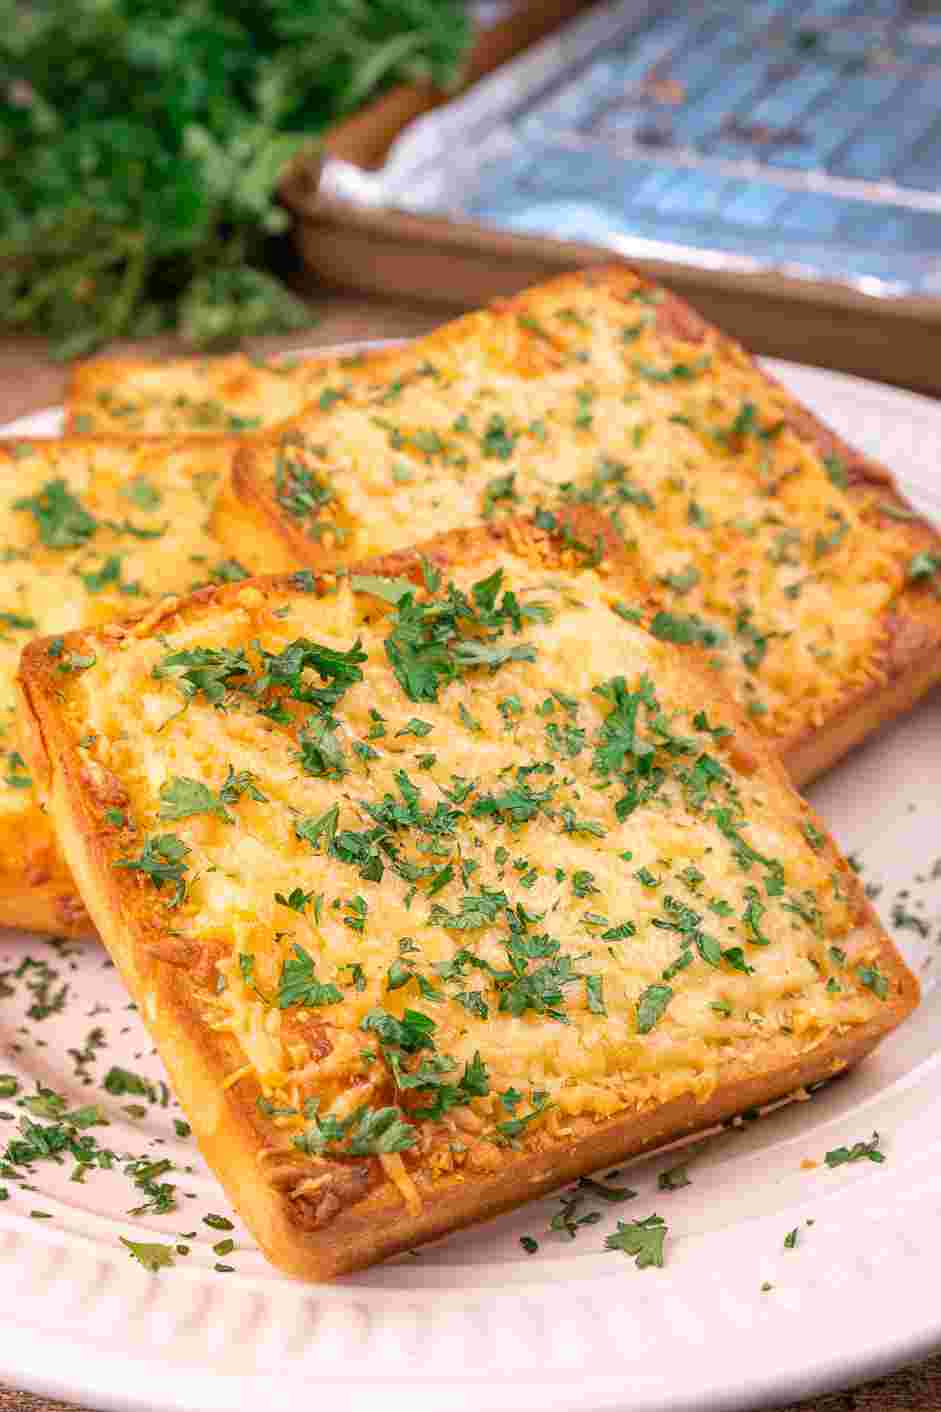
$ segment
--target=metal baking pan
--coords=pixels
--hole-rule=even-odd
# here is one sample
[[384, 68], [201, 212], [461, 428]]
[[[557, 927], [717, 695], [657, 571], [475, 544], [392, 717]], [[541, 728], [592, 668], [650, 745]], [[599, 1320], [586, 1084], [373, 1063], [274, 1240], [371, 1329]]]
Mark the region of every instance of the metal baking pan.
[[[937, 357], [941, 302], [941, 16], [916, 15], [897, 0], [761, 0], [748, 6], [705, 0], [681, 8], [652, 0], [597, 5], [471, 87], [465, 95], [406, 125], [372, 171], [349, 149], [329, 148], [322, 169], [294, 185], [287, 198], [302, 214], [301, 244], [312, 266], [332, 279], [460, 305], [517, 287], [532, 277], [613, 251], [673, 282], [707, 313], [758, 348], [941, 392], [941, 361]], [[772, 306], [777, 314], [774, 339], [754, 327]], [[913, 340], [897, 359], [903, 326]]]

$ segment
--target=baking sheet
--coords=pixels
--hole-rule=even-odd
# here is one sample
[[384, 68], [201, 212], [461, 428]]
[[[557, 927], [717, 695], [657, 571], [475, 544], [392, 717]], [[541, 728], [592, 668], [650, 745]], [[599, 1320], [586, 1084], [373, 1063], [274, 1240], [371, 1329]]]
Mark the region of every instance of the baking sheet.
[[705, 0], [680, 8], [653, 0], [620, 0], [598, 6], [474, 87], [469, 94], [413, 123], [394, 145], [384, 166], [373, 174], [338, 159], [326, 162], [321, 184], [323, 195], [357, 205], [445, 215], [501, 229], [603, 244], [629, 257], [681, 261], [714, 270], [769, 271], [841, 281], [873, 297], [941, 294], [941, 16], [917, 15], [899, 0], [760, 1], [744, 6]]

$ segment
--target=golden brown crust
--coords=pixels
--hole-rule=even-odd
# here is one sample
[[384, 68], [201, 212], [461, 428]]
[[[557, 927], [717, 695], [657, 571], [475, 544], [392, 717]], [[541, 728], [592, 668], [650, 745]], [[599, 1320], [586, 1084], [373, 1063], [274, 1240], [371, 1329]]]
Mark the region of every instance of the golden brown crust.
[[[375, 1173], [344, 1171], [352, 1203], [337, 1198], [326, 1210], [299, 1207], [288, 1189], [259, 1176], [258, 1157], [266, 1141], [255, 1103], [261, 1092], [253, 1075], [226, 1088], [223, 1081], [243, 1062], [239, 1047], [230, 1036], [208, 1030], [194, 1007], [183, 956], [168, 961], [160, 925], [135, 876], [114, 867], [115, 833], [103, 821], [101, 786], [91, 788], [60, 697], [62, 681], [43, 641], [36, 641], [24, 653], [19, 689], [33, 725], [30, 754], [36, 776], [50, 781], [50, 809], [91, 912], [148, 1024], [195, 1128], [203, 1151], [273, 1262], [293, 1275], [320, 1280], [337, 1276], [461, 1226], [490, 1217], [580, 1175], [826, 1078], [861, 1058], [917, 1005], [919, 987], [882, 929], [859, 882], [806, 805], [807, 817], [821, 831], [826, 858], [838, 872], [858, 925], [878, 950], [878, 967], [888, 980], [888, 998], [874, 1020], [833, 1036], [798, 1058], [770, 1047], [729, 1067], [728, 1076], [705, 1102], [686, 1096], [609, 1120], [574, 1118], [565, 1137], [546, 1138], [536, 1150], [515, 1151], [482, 1143], [471, 1168], [433, 1178], [417, 1172], [421, 1209], [409, 1209], [393, 1185], [375, 1180]], [[364, 573], [420, 576], [420, 553], [442, 568], [483, 558], [489, 546], [501, 541], [526, 556], [547, 539], [529, 524], [512, 521], [455, 532], [416, 549], [383, 556], [357, 566]], [[155, 634], [172, 620], [189, 622], [248, 595], [280, 595], [297, 587], [284, 576], [206, 589], [151, 616], [149, 623], [110, 629], [111, 634]], [[608, 572], [635, 587], [624, 549], [605, 522], [587, 510], [568, 517], [569, 541], [555, 539], [557, 554], [578, 558], [570, 538], [593, 545], [599, 536]], [[767, 745], [752, 737], [739, 711], [702, 675], [702, 702], [720, 701], [723, 714], [735, 727], [735, 748], [747, 773], [761, 767], [783, 780], [783, 769]], [[66, 651], [89, 647], [89, 633], [76, 633], [66, 640]]]
[[[71, 939], [94, 937], [94, 928], [83, 902], [76, 892], [74, 882], [58, 853], [56, 841], [50, 823], [41, 814], [37, 820], [30, 822], [27, 862], [16, 873], [0, 874], [0, 926]], [[41, 830], [45, 830], [45, 862], [37, 857], [41, 847]]]
[[[882, 726], [913, 706], [941, 677], [941, 601], [929, 586], [907, 582], [878, 626], [876, 636], [882, 643], [865, 684], [851, 683], [823, 720], [780, 737], [778, 748], [795, 784], [806, 785]], [[504, 327], [488, 328], [487, 337], [509, 337], [516, 316], [527, 312], [534, 293], [576, 294], [580, 289], [602, 287], [617, 296], [628, 296], [639, 287], [651, 291], [657, 327], [669, 336], [694, 345], [708, 338], [753, 366], [768, 385], [778, 390], [786, 404], [785, 420], [795, 433], [816, 448], [823, 458], [834, 458], [841, 464], [851, 499], [873, 525], [903, 539], [912, 555], [922, 550], [941, 556], [941, 535], [909, 505], [886, 468], [849, 445], [793, 397], [734, 342], [720, 334], [680, 297], [661, 289], [626, 266], [614, 265], [561, 276], [542, 287], [491, 304], [491, 312], [513, 316]], [[262, 469], [267, 441], [262, 436], [237, 451], [233, 468], [233, 492], [266, 527], [267, 536], [315, 569], [353, 560], [356, 551], [330, 541], [314, 542], [277, 504], [267, 488]], [[474, 312], [438, 329], [420, 342], [427, 358], [474, 333], [485, 316]], [[372, 356], [352, 377], [353, 385], [379, 385], [388, 372], [401, 370], [402, 353], [391, 350]], [[545, 340], [544, 358], [551, 364], [553, 353], [550, 340]]]

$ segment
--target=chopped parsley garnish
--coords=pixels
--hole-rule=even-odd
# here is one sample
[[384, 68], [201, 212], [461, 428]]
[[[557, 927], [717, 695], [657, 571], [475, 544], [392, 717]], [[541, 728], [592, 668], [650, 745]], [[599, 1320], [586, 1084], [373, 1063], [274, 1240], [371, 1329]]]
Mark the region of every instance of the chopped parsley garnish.
[[234, 1223], [226, 1217], [217, 1214], [211, 1213], [203, 1217], [203, 1223], [213, 1229], [224, 1231], [230, 1231], [234, 1229]]
[[325, 1152], [353, 1156], [378, 1155], [403, 1151], [413, 1147], [417, 1141], [417, 1132], [414, 1126], [405, 1121], [400, 1108], [389, 1106], [377, 1109], [364, 1106], [345, 1119], [338, 1119], [331, 1115], [319, 1118], [319, 1100], [313, 1099], [306, 1102], [304, 1114], [307, 1124], [304, 1132], [293, 1137], [292, 1142], [297, 1149], [310, 1155], [319, 1155]]
[[[636, 1198], [638, 1192], [626, 1186], [615, 1186], [608, 1182], [602, 1182], [590, 1177], [579, 1177], [578, 1182], [578, 1189], [586, 1194], [599, 1198], [607, 1203], [618, 1204]], [[613, 1178], [620, 1175], [616, 1172], [611, 1174]]]
[[684, 645], [695, 644], [711, 647], [722, 645], [726, 639], [725, 632], [705, 622], [697, 615], [679, 616], [660, 610], [650, 622], [650, 632], [658, 639]]
[[342, 992], [333, 984], [320, 982], [316, 976], [314, 960], [306, 950], [298, 944], [293, 944], [291, 956], [283, 961], [276, 1001], [277, 1006], [282, 1009], [297, 1005], [313, 1008], [339, 1003], [342, 999]]
[[139, 872], [147, 876], [159, 891], [166, 882], [174, 884], [174, 896], [170, 905], [176, 907], [182, 903], [186, 892], [185, 876], [187, 865], [184, 861], [192, 850], [175, 834], [169, 833], [146, 838], [141, 855], [136, 859], [121, 859], [114, 866], [127, 870]]
[[397, 1089], [402, 1092], [412, 1091], [424, 1098], [427, 1106], [413, 1109], [413, 1116], [420, 1120], [426, 1119], [437, 1120], [452, 1108], [469, 1104], [473, 1097], [486, 1097], [490, 1092], [489, 1075], [479, 1053], [475, 1053], [473, 1060], [465, 1064], [462, 1076], [455, 1082], [442, 1078], [443, 1074], [453, 1074], [457, 1067], [456, 1061], [445, 1055], [434, 1054], [423, 1058], [413, 1067], [408, 1067], [403, 1051], [383, 1045], [383, 1054], [390, 1068]]
[[753, 944], [765, 946], [770, 944], [770, 939], [761, 931], [761, 921], [767, 909], [761, 901], [757, 888], [749, 887], [745, 889], [747, 901], [742, 918]]
[[681, 596], [685, 595], [700, 582], [701, 576], [698, 569], [693, 564], [689, 564], [681, 573], [667, 573], [661, 581], [668, 586], [676, 593]]
[[605, 1239], [605, 1250], [620, 1250], [626, 1255], [634, 1258], [638, 1268], [659, 1267], [664, 1266], [664, 1244], [668, 1229], [662, 1217], [654, 1214], [644, 1219], [628, 1223], [618, 1221], [616, 1232]]
[[406, 594], [414, 591], [414, 585], [406, 578], [394, 578], [371, 575], [351, 575], [349, 581], [352, 591], [358, 593], [366, 593], [393, 605], [397, 604]]
[[489, 417], [481, 442], [481, 449], [484, 457], [508, 460], [512, 456], [519, 433], [510, 432], [505, 418], [496, 412]]
[[72, 548], [82, 546], [95, 532], [99, 524], [69, 490], [64, 480], [58, 479], [47, 483], [34, 497], [25, 497], [13, 502], [13, 509], [29, 511], [35, 518], [41, 543], [50, 548]]
[[846, 465], [842, 458], [836, 455], [830, 455], [824, 458], [824, 464], [829, 481], [839, 489], [844, 490], [848, 489], [849, 481]]
[[908, 564], [908, 577], [910, 581], [915, 582], [930, 579], [941, 570], [941, 555], [932, 554], [925, 550], [914, 555]]
[[395, 733], [396, 738], [412, 735], [418, 738], [423, 738], [432, 732], [433, 726], [429, 723], [412, 716], [406, 725]]
[[281, 508], [294, 520], [312, 522], [307, 528], [316, 530], [322, 510], [334, 500], [334, 493], [325, 480], [283, 451], [278, 456], [275, 479], [276, 498]]
[[[111, 555], [106, 557], [99, 569], [79, 575], [87, 592], [91, 594], [97, 594], [112, 586], [119, 586], [121, 579], [121, 556]], [[136, 585], [121, 585], [123, 592], [136, 591]]]
[[127, 1249], [132, 1257], [148, 1271], [154, 1274], [164, 1267], [172, 1267], [174, 1263], [174, 1249], [169, 1245], [159, 1243], [137, 1242], [121, 1236], [120, 1241]]
[[112, 1066], [106, 1075], [103, 1084], [105, 1090], [115, 1096], [133, 1095], [146, 1097], [150, 1102], [157, 1102], [157, 1091], [151, 1082], [136, 1073], [118, 1066]]
[[874, 966], [859, 965], [856, 969], [856, 974], [862, 985], [869, 989], [881, 1000], [887, 1000], [889, 986], [888, 979]]
[[652, 984], [643, 991], [639, 999], [637, 1009], [637, 1029], [639, 1034], [646, 1034], [651, 1031], [664, 1014], [674, 993], [670, 985]]
[[[545, 933], [533, 936], [514, 935], [504, 942], [510, 970], [495, 972], [491, 976], [499, 991], [499, 1011], [519, 1016], [530, 1010], [562, 1023], [570, 1022], [564, 1012], [564, 988], [579, 981], [582, 976], [575, 970], [571, 956], [561, 953], [560, 943]], [[543, 964], [529, 968], [529, 962], [542, 960]]]
[[316, 895], [313, 891], [305, 892], [299, 887], [295, 887], [287, 896], [277, 891], [274, 896], [276, 902], [298, 913], [303, 913], [306, 908]]
[[501, 794], [481, 794], [474, 802], [471, 808], [471, 815], [476, 818], [490, 817], [497, 821], [516, 827], [536, 817], [553, 796], [553, 790], [534, 790], [523, 781], [505, 789]]
[[[555, 1106], [545, 1091], [532, 1089], [530, 1095], [531, 1108], [529, 1112], [497, 1124], [495, 1129], [498, 1142], [514, 1143], [524, 1133], [527, 1127]], [[503, 1106], [513, 1113], [522, 1098], [514, 1090], [508, 1090], [500, 1096]]]
[[576, 1190], [560, 1197], [561, 1209], [552, 1216], [549, 1225], [550, 1231], [564, 1231], [572, 1240], [577, 1237], [580, 1228], [596, 1224], [602, 1219], [602, 1213], [598, 1211], [590, 1211], [579, 1214], [579, 1209], [584, 1203], [586, 1198], [583, 1192]]
[[83, 671], [95, 665], [97, 660], [96, 654], [81, 654], [72, 652], [63, 657], [58, 667], [59, 672], [66, 673]]
[[209, 573], [213, 582], [222, 584], [240, 582], [250, 577], [249, 571], [236, 559], [229, 558], [220, 561], [209, 569]]
[[680, 1165], [663, 1171], [658, 1175], [657, 1190], [670, 1192], [681, 1189], [692, 1184], [685, 1165]]
[[639, 377], [654, 383], [668, 383], [676, 381], [688, 381], [693, 379], [710, 366], [711, 356], [707, 354], [688, 362], [678, 362], [669, 367], [663, 368], [637, 361], [633, 363], [634, 370]]
[[503, 476], [497, 477], [489, 481], [484, 491], [482, 512], [485, 519], [491, 518], [497, 505], [504, 504], [510, 506], [519, 502], [520, 498], [515, 489], [516, 472], [511, 472]]
[[0, 612], [0, 625], [14, 630], [31, 631], [38, 628], [38, 622], [32, 617], [11, 612]]
[[151, 482], [142, 475], [136, 475], [127, 485], [122, 488], [121, 494], [138, 508], [144, 511], [151, 511], [159, 507], [162, 501], [162, 495]]
[[828, 535], [818, 530], [815, 536], [814, 543], [814, 558], [818, 560], [836, 550], [842, 543], [848, 534], [850, 527], [849, 522], [844, 514], [838, 509], [832, 507], [827, 510], [827, 517], [834, 522], [834, 527]]
[[465, 893], [460, 900], [460, 912], [456, 914], [450, 913], [437, 903], [433, 905], [430, 917], [432, 923], [450, 930], [472, 930], [491, 924], [508, 908], [509, 904], [506, 892], [483, 889], [477, 894]]
[[501, 645], [498, 641], [508, 626], [518, 633], [525, 619], [540, 619], [546, 614], [539, 604], [521, 607], [512, 591], [504, 591], [500, 597], [503, 575], [499, 568], [492, 576], [473, 585], [470, 598], [452, 584], [443, 596], [419, 603], [411, 592], [403, 596], [396, 606], [392, 630], [384, 645], [397, 680], [411, 701], [437, 701], [440, 689], [474, 668], [485, 666], [493, 672], [509, 661], [533, 661], [536, 653], [530, 644]]
[[8, 770], [4, 777], [4, 782], [9, 788], [18, 789], [29, 789], [32, 785], [32, 779], [27, 769], [25, 761], [19, 751], [9, 751], [7, 755]]
[[832, 1168], [862, 1160], [868, 1160], [879, 1164], [886, 1160], [884, 1153], [880, 1149], [881, 1139], [878, 1133], [874, 1132], [869, 1142], [860, 1141], [849, 1147], [844, 1146], [828, 1151], [825, 1155], [825, 1162], [828, 1168]]
[[218, 794], [199, 781], [186, 777], [175, 776], [161, 784], [159, 793], [161, 804], [159, 816], [162, 820], [177, 820], [199, 814], [215, 815], [230, 825], [235, 821], [225, 805], [237, 803], [243, 793], [260, 802], [265, 802], [265, 798], [254, 784], [254, 777], [248, 770], [235, 774], [230, 766], [225, 780]]
[[202, 692], [210, 704], [218, 706], [223, 703], [228, 690], [238, 681], [248, 676], [251, 668], [243, 649], [234, 650], [197, 647], [165, 655], [152, 670], [153, 677], [158, 679], [172, 678], [187, 701]]
[[606, 1016], [608, 1012], [605, 1005], [603, 994], [603, 978], [599, 975], [586, 975], [585, 980], [586, 1001], [589, 1012]]
[[176, 1209], [175, 1186], [170, 1183], [160, 1182], [156, 1180], [172, 1169], [173, 1165], [168, 1158], [153, 1162], [146, 1158], [131, 1160], [125, 1168], [125, 1174], [133, 1177], [135, 1187], [139, 1188], [147, 1198], [145, 1202], [131, 1210], [130, 1214], [136, 1215], [147, 1214], [166, 1214]]

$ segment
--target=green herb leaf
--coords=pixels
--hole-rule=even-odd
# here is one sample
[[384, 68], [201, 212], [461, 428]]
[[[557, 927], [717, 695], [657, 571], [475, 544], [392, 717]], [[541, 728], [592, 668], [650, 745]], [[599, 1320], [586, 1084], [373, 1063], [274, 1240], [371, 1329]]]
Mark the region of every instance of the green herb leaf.
[[46, 483], [35, 496], [22, 498], [13, 502], [13, 509], [29, 511], [35, 519], [41, 542], [48, 548], [73, 548], [84, 544], [97, 530], [97, 521], [81, 504], [68, 488], [64, 480], [59, 479]]
[[293, 944], [291, 956], [283, 962], [276, 1001], [278, 1007], [283, 1009], [296, 1005], [315, 1008], [337, 1003], [342, 1000], [342, 992], [334, 985], [321, 983], [316, 977], [314, 960], [306, 950], [298, 944]]
[[676, 1191], [691, 1184], [685, 1165], [680, 1165], [659, 1173], [657, 1185], [659, 1191]]
[[651, 1031], [664, 1014], [674, 993], [669, 985], [654, 984], [647, 987], [640, 996], [637, 1009], [637, 1029], [639, 1034], [646, 1034]]
[[414, 592], [414, 586], [407, 578], [390, 578], [371, 575], [351, 575], [349, 582], [353, 592], [369, 594], [393, 605], [398, 604], [405, 595]]
[[721, 646], [727, 639], [723, 631], [706, 623], [696, 614], [683, 617], [660, 610], [650, 623], [650, 632], [658, 639], [683, 645], [698, 644], [709, 647]]
[[629, 1223], [617, 1222], [617, 1233], [607, 1236], [604, 1247], [608, 1250], [618, 1250], [635, 1259], [638, 1269], [664, 1266], [664, 1244], [668, 1229], [661, 1216], [654, 1214], [644, 1219]]
[[908, 577], [910, 581], [915, 582], [931, 578], [941, 570], [941, 555], [932, 554], [926, 551], [921, 551], [912, 557], [908, 566]]
[[859, 965], [856, 969], [856, 973], [861, 983], [875, 994], [881, 1000], [887, 1000], [889, 987], [888, 979], [874, 966]]
[[215, 815], [230, 824], [234, 822], [233, 816], [227, 810], [220, 797], [200, 781], [187, 777], [174, 776], [160, 786], [159, 795], [161, 802], [159, 816], [161, 820], [177, 820], [200, 814]]
[[148, 1271], [154, 1274], [163, 1268], [174, 1266], [174, 1251], [172, 1246], [160, 1243], [136, 1242], [122, 1236], [119, 1240], [127, 1249], [132, 1257]]
[[141, 510], [146, 511], [152, 511], [159, 507], [162, 501], [162, 494], [142, 475], [137, 475], [122, 490], [122, 495]]
[[145, 841], [141, 855], [136, 859], [122, 859], [114, 866], [131, 871], [136, 871], [146, 875], [159, 891], [167, 881], [175, 884], [172, 906], [179, 906], [185, 895], [185, 874], [187, 866], [184, 860], [192, 851], [177, 835], [170, 833], [151, 837]]
[[825, 1155], [826, 1166], [832, 1168], [862, 1160], [868, 1160], [879, 1164], [886, 1160], [884, 1153], [880, 1149], [880, 1135], [874, 1132], [869, 1142], [859, 1141], [849, 1148], [845, 1146], [828, 1151]]

